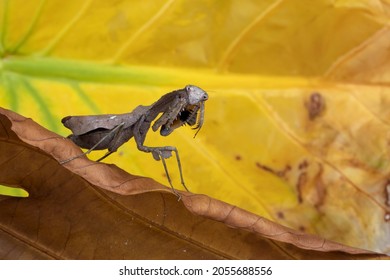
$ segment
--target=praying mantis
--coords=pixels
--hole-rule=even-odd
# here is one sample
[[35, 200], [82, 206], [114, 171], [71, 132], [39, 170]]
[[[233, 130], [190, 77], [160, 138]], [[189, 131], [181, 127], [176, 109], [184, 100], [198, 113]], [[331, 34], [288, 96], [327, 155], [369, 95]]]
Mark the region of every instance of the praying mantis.
[[[179, 154], [177, 148], [173, 146], [149, 147], [144, 145], [145, 138], [151, 126], [153, 131], [160, 129], [160, 135], [164, 136], [168, 136], [176, 129], [186, 124], [193, 126], [197, 131], [195, 137], [203, 125], [204, 121], [205, 103], [208, 99], [208, 94], [202, 89], [193, 85], [188, 85], [181, 89], [173, 91], [162, 96], [159, 100], [148, 106], [139, 105], [131, 113], [117, 114], [91, 115], [81, 116], [68, 116], [62, 119], [62, 124], [73, 132], [67, 137], [81, 148], [89, 149], [86, 152], [61, 162], [61, 164], [65, 164], [75, 159], [86, 155], [95, 150], [108, 150], [106, 154], [96, 161], [100, 161], [116, 151], [121, 146], [132, 138], [135, 140], [138, 150], [148, 153], [152, 153], [155, 160], [161, 160], [169, 183], [173, 192], [180, 199], [181, 197], [173, 186], [172, 181], [169, 175], [165, 159], [171, 157], [173, 151], [175, 154], [180, 175], [181, 183], [187, 191], [189, 191], [184, 181], [182, 169]], [[152, 122], [158, 117], [160, 117], [152, 124]]]

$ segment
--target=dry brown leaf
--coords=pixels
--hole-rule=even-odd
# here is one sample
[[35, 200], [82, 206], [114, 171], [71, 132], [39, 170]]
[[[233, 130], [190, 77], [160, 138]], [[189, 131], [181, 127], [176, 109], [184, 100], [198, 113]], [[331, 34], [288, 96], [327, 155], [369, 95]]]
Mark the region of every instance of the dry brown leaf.
[[363, 259], [384, 258], [384, 256], [360, 249], [350, 247], [290, 229], [231, 205], [206, 196], [182, 192], [182, 202], [178, 201], [168, 188], [150, 179], [129, 174], [114, 165], [93, 162], [85, 158], [76, 159], [63, 166], [57, 162], [80, 153], [80, 149], [68, 140], [42, 127], [31, 120], [10, 111], [0, 108], [0, 184], [24, 188], [30, 193], [29, 198], [0, 197], [0, 258], [5, 259], [225, 259]]

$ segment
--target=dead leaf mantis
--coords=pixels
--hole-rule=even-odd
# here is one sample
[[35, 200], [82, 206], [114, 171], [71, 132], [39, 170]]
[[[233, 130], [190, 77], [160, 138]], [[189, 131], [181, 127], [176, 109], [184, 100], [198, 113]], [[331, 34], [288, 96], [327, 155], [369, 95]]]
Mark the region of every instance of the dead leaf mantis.
[[152, 154], [155, 160], [161, 160], [169, 183], [174, 193], [180, 198], [180, 196], [173, 186], [166, 164], [165, 159], [171, 157], [173, 151], [175, 153], [180, 175], [181, 183], [188, 192], [188, 189], [185, 184], [178, 150], [174, 146], [149, 147], [144, 145], [144, 141], [153, 121], [161, 114], [151, 127], [154, 132], [160, 128], [160, 135], [167, 136], [175, 130], [185, 124], [192, 126], [196, 125], [193, 129], [197, 129], [196, 136], [203, 124], [204, 120], [205, 102], [208, 98], [208, 94], [199, 87], [192, 85], [188, 85], [182, 89], [173, 91], [164, 95], [157, 101], [149, 106], [139, 105], [131, 113], [79, 116], [68, 116], [62, 119], [64, 126], [70, 129], [74, 133], [67, 137], [81, 148], [89, 149], [86, 152], [61, 162], [63, 164], [88, 154], [94, 150], [101, 150], [108, 149], [107, 153], [96, 161], [100, 161], [114, 152], [127, 141], [134, 137], [138, 150]]

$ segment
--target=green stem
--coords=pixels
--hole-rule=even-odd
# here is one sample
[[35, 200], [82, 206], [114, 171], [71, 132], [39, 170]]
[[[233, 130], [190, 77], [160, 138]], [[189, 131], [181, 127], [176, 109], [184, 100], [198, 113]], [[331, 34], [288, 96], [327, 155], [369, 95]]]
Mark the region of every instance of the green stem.
[[7, 71], [28, 76], [53, 79], [70, 79], [76, 81], [103, 83], [141, 84], [154, 85], [165, 85], [171, 81], [173, 77], [164, 73], [157, 73], [141, 67], [127, 67], [111, 66], [93, 63], [49, 58], [29, 57], [25, 58], [17, 57], [8, 57], [7, 59], [3, 59], [3, 71]]

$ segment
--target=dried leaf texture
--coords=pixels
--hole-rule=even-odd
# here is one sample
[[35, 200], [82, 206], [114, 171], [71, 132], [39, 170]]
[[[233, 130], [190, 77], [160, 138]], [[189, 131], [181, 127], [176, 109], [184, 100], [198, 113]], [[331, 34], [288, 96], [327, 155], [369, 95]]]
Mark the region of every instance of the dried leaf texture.
[[382, 258], [383, 256], [335, 243], [316, 236], [300, 233], [238, 208], [203, 195], [182, 193], [183, 204], [165, 187], [150, 179], [131, 175], [112, 165], [92, 162], [84, 158], [80, 158], [65, 166], [60, 165], [57, 161], [81, 151], [68, 140], [11, 111], [1, 109], [0, 122], [0, 183], [23, 188], [29, 192], [29, 198], [0, 197], [0, 221], [1, 225], [0, 238], [0, 258], [5, 259], [225, 259], [341, 259]]

